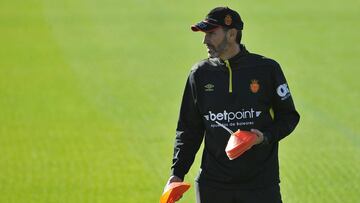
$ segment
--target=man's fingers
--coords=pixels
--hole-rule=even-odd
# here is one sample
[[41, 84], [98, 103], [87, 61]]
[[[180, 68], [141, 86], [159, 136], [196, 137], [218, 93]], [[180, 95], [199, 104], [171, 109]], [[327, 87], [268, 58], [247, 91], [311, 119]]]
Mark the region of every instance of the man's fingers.
[[256, 129], [251, 129], [251, 132], [255, 133], [258, 137], [263, 135], [264, 134], [260, 131]]
[[180, 182], [184, 181], [180, 178], [176, 176], [171, 176], [168, 181], [167, 184], [169, 184], [173, 182]]
[[164, 190], [165, 191], [166, 191], [171, 183], [176, 182], [180, 182], [184, 181], [180, 178], [176, 176], [171, 176], [167, 182], [165, 187]]
[[258, 135], [262, 133], [258, 130], [256, 129], [251, 129], [251, 133], [252, 132]]
[[257, 135], [257, 140], [255, 144], [259, 144], [260, 143], [264, 140], [263, 133], [260, 131], [256, 129], [251, 129], [251, 133], [252, 132]]

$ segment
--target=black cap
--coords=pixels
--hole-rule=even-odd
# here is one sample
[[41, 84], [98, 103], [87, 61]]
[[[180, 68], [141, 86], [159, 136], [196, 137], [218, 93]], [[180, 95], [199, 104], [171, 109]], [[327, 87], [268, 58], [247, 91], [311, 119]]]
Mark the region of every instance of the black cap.
[[238, 30], [242, 30], [243, 28], [243, 23], [239, 14], [235, 11], [227, 7], [218, 7], [211, 10], [203, 21], [191, 26], [192, 31], [196, 32], [197, 31], [208, 32], [216, 29], [220, 27], [224, 27], [230, 29], [230, 28], [234, 28]]

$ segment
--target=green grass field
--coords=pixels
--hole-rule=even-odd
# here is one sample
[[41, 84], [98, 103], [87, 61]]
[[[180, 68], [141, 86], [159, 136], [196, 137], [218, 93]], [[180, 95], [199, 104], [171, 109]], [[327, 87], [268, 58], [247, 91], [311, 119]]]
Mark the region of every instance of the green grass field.
[[[190, 25], [202, 19], [211, 8], [221, 4], [217, 1], [171, 1], [59, 0], [0, 1], [0, 202], [9, 203], [95, 202], [122, 203], [157, 202], [170, 172], [174, 135], [183, 88], [190, 66], [206, 56], [206, 51], [202, 43], [202, 34], [190, 32]], [[239, 11], [245, 23], [243, 41], [249, 50], [275, 59], [281, 64], [289, 82], [296, 105], [302, 117], [299, 126], [291, 136], [281, 142], [280, 157], [283, 201], [287, 203], [360, 203], [360, 114], [359, 55], [360, 51], [359, 24], [360, 1], [350, 0], [345, 2], [318, 0], [292, 1], [279, 0], [263, 2], [226, 0], [226, 4]], [[192, 183], [200, 165], [197, 160], [185, 180]], [[193, 203], [195, 195], [192, 188], [180, 202]]]

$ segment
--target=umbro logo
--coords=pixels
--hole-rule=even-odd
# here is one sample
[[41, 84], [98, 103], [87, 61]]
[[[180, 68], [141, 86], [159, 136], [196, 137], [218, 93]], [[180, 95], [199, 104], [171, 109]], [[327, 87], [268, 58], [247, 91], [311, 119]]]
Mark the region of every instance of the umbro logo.
[[209, 92], [210, 91], [214, 91], [214, 85], [209, 83], [210, 84], [205, 85], [204, 88], [205, 86], [205, 91]]

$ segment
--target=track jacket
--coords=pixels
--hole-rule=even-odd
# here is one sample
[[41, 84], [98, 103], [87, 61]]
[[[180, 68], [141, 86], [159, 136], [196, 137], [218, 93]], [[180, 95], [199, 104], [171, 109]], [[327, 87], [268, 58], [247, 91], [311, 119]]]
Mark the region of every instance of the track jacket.
[[[249, 53], [242, 44], [241, 51], [231, 59], [224, 61], [218, 58], [208, 58], [194, 65], [189, 75], [184, 91], [176, 133], [172, 170], [172, 174], [183, 179], [189, 170], [204, 137], [205, 137], [203, 153], [200, 172], [197, 178], [198, 184], [205, 184], [225, 188], [259, 188], [279, 183], [278, 142], [293, 131], [300, 118], [296, 110], [284, 75], [278, 63], [271, 59], [255, 54]], [[225, 147], [230, 136], [228, 132], [215, 123], [217, 121], [234, 131], [238, 129], [243, 130], [257, 129], [264, 133], [265, 140], [262, 144], [256, 145], [235, 160], [229, 160], [225, 152]]]

